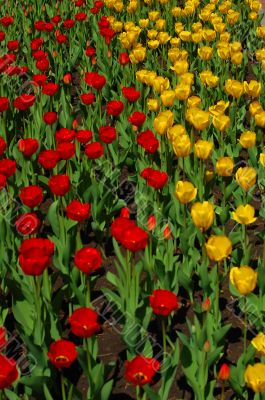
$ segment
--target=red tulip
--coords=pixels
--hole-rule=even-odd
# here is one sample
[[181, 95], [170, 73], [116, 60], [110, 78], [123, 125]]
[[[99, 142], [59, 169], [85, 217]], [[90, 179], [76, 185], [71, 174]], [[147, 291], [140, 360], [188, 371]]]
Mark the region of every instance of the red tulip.
[[46, 112], [43, 116], [43, 118], [44, 122], [48, 125], [52, 125], [57, 121], [58, 117], [57, 113], [55, 112]]
[[19, 41], [17, 40], [11, 40], [13, 41], [8, 41], [7, 43], [7, 47], [9, 51], [14, 51], [18, 50], [19, 45]]
[[51, 82], [49, 83], [47, 83], [43, 85], [42, 89], [42, 93], [47, 95], [49, 96], [53, 96], [57, 93], [59, 89], [59, 85]]
[[63, 21], [63, 24], [65, 28], [70, 29], [74, 26], [75, 22], [74, 20], [70, 19]]
[[138, 127], [144, 124], [144, 123], [146, 119], [146, 115], [142, 112], [138, 112], [136, 111], [128, 117], [128, 121], [133, 125]]
[[44, 150], [39, 154], [38, 161], [40, 164], [44, 169], [52, 169], [56, 166], [60, 159], [60, 156], [58, 152], [54, 150]]
[[60, 143], [63, 142], [71, 142], [74, 140], [75, 136], [75, 131], [67, 128], [59, 128], [61, 129], [57, 130], [55, 136], [56, 142]]
[[4, 112], [7, 111], [10, 105], [8, 98], [4, 97], [0, 97], [0, 112]]
[[139, 227], [136, 226], [126, 230], [125, 231], [122, 238], [121, 243], [126, 249], [131, 251], [132, 252], [136, 252], [144, 249], [147, 245], [148, 239], [148, 235], [144, 230]]
[[168, 225], [166, 225], [163, 232], [163, 236], [165, 240], [166, 240], [170, 239], [171, 235], [171, 231]]
[[4, 26], [4, 27], [8, 27], [9, 25], [13, 24], [14, 20], [14, 18], [8, 15], [5, 15], [7, 16], [1, 18], [0, 20], [0, 24]]
[[128, 64], [130, 61], [129, 55], [128, 54], [123, 52], [123, 53], [120, 54], [118, 60], [119, 64], [124, 65]]
[[88, 130], [79, 130], [74, 134], [76, 135], [76, 139], [79, 143], [83, 144], [87, 144], [92, 138], [93, 134], [92, 131]]
[[22, 190], [20, 192], [20, 198], [23, 204], [31, 208], [33, 208], [39, 205], [43, 200], [43, 190], [41, 187], [34, 185], [30, 186], [29, 186], [22, 188]]
[[80, 22], [86, 20], [87, 16], [87, 14], [82, 12], [75, 14], [75, 19]]
[[83, 204], [78, 200], [73, 200], [66, 208], [66, 212], [67, 218], [68, 218], [75, 221], [81, 222], [90, 217], [90, 213], [91, 205], [88, 203]]
[[150, 302], [150, 306], [152, 307], [154, 313], [158, 315], [165, 316], [167, 316], [172, 312], [178, 309], [179, 309], [179, 305], [177, 296], [169, 290], [157, 289], [158, 290], [153, 290], [152, 294], [149, 298]]
[[98, 322], [97, 323], [98, 318], [98, 314], [92, 309], [87, 307], [80, 307], [73, 312], [69, 318], [69, 322], [71, 327], [71, 332], [75, 335], [80, 337], [87, 338], [91, 337], [97, 332], [100, 330], [100, 326]]
[[0, 32], [0, 42], [4, 41], [5, 37], [5, 32], [1, 31]]
[[70, 181], [69, 176], [65, 175], [61, 175], [59, 174], [51, 177], [48, 182], [49, 187], [52, 193], [57, 196], [64, 196], [70, 189]]
[[86, 55], [89, 57], [93, 57], [96, 53], [96, 52], [95, 48], [91, 47], [87, 47], [86, 50]]
[[38, 140], [37, 139], [27, 138], [25, 139], [20, 139], [18, 143], [18, 148], [21, 153], [26, 157], [30, 157], [38, 150], [39, 144]]
[[102, 142], [108, 144], [112, 143], [116, 138], [116, 131], [115, 127], [109, 126], [103, 126], [99, 128], [99, 137]]
[[65, 160], [67, 160], [73, 157], [75, 154], [76, 147], [74, 143], [66, 142], [61, 142], [63, 143], [58, 143], [56, 147], [56, 151], [57, 151], [60, 157], [60, 159]]
[[130, 87], [123, 87], [122, 90], [123, 96], [130, 102], [136, 102], [140, 97], [140, 92], [135, 89], [136, 88]]
[[168, 176], [166, 172], [162, 172], [151, 168], [146, 168], [141, 172], [140, 176], [144, 178], [147, 182], [148, 185], [156, 189], [162, 189], [166, 184], [168, 180]]
[[85, 74], [85, 80], [87, 84], [97, 90], [101, 90], [104, 86], [106, 83], [106, 78], [103, 76], [95, 72], [89, 72]]
[[48, 70], [49, 68], [49, 60], [47, 59], [42, 59], [36, 62], [36, 67], [38, 70], [43, 72]]
[[155, 153], [159, 147], [159, 142], [157, 138], [155, 137], [154, 133], [150, 130], [146, 130], [139, 134], [138, 133], [137, 140], [138, 145], [139, 145], [144, 148], [147, 153]]
[[119, 242], [121, 242], [124, 236], [125, 231], [132, 228], [136, 227], [136, 222], [132, 220], [128, 219], [128, 217], [120, 216], [113, 221], [111, 225], [111, 235]]
[[84, 105], [90, 105], [95, 102], [96, 98], [94, 94], [92, 93], [88, 93], [84, 94], [81, 94], [80, 97], [81, 100]]
[[152, 379], [157, 372], [160, 368], [160, 362], [153, 358], [149, 358], [139, 355], [135, 357], [130, 361], [126, 361], [125, 366], [125, 378], [128, 382], [132, 383], [137, 386], [142, 386], [152, 382]]
[[2, 354], [0, 354], [0, 390], [2, 390], [9, 387], [14, 382], [18, 379], [19, 375], [19, 373], [17, 368], [16, 361], [13, 359], [8, 358]]
[[108, 115], [114, 116], [116, 117], [120, 115], [124, 109], [124, 105], [122, 101], [118, 100], [113, 100], [109, 102], [108, 102], [106, 106], [106, 111]]
[[87, 144], [85, 148], [85, 153], [89, 159], [96, 159], [102, 157], [104, 154], [104, 147], [98, 142], [92, 142], [94, 143]]
[[4, 156], [3, 155], [5, 151], [7, 146], [6, 142], [2, 136], [0, 136], [0, 156]]
[[38, 86], [42, 86], [46, 83], [47, 77], [45, 74], [36, 74], [32, 76], [32, 82], [38, 85]]
[[34, 95], [26, 94], [22, 94], [21, 96], [17, 97], [14, 101], [14, 107], [19, 110], [24, 111], [31, 107], [35, 102], [36, 99]]
[[29, 235], [37, 233], [39, 228], [41, 224], [41, 222], [38, 217], [35, 213], [26, 213], [19, 216], [15, 223], [16, 228], [19, 234], [24, 235]]
[[92, 273], [101, 267], [102, 263], [102, 257], [100, 252], [98, 249], [90, 247], [85, 247], [76, 252], [74, 259], [74, 263], [77, 268], [86, 274], [90, 274]]
[[224, 381], [225, 381], [229, 380], [230, 374], [230, 370], [229, 366], [225, 363], [221, 365], [218, 375], [218, 379]]
[[72, 363], [74, 362], [77, 357], [78, 354], [74, 343], [70, 341], [62, 339], [60, 339], [50, 344], [50, 348], [49, 346], [48, 357], [53, 365], [57, 368], [69, 368]]
[[41, 275], [46, 268], [51, 264], [51, 258], [54, 253], [54, 244], [48, 239], [36, 238], [32, 238], [23, 240], [21, 246], [19, 250], [19, 263], [22, 270], [26, 275], [37, 276]]
[[130, 217], [130, 212], [128, 208], [127, 207], [123, 207], [120, 211], [120, 217], [127, 218], [129, 219]]
[[16, 170], [16, 161], [9, 159], [1, 159], [0, 162], [0, 174], [5, 175], [6, 178], [8, 178], [13, 175], [15, 174]]

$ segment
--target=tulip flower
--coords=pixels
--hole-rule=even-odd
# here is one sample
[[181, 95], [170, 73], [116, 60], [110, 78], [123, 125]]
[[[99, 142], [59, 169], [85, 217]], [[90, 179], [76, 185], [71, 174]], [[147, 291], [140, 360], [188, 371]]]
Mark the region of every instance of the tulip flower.
[[239, 223], [244, 225], [248, 225], [256, 221], [257, 219], [258, 218], [254, 217], [255, 211], [254, 207], [250, 206], [252, 205], [246, 204], [248, 205], [241, 205], [237, 208], [235, 212], [232, 213], [232, 218]]
[[258, 354], [262, 355], [263, 357], [265, 354], [265, 334], [261, 332], [254, 338], [252, 339], [251, 343], [255, 348]]
[[265, 391], [265, 364], [261, 363], [257, 363], [253, 365], [248, 365], [245, 371], [244, 376], [245, 381], [248, 387], [249, 387], [256, 393], [261, 393]]
[[132, 383], [137, 386], [142, 386], [152, 382], [153, 377], [160, 368], [160, 363], [155, 359], [145, 357], [141, 355], [139, 355], [130, 360], [131, 361], [126, 361], [125, 366], [125, 378], [128, 382]]
[[11, 385], [19, 378], [19, 374], [15, 359], [9, 358], [8, 359], [5, 355], [1, 354], [0, 353], [0, 390], [6, 389], [7, 388]]
[[214, 209], [213, 205], [209, 202], [205, 201], [201, 203], [197, 202], [192, 205], [191, 210], [191, 215], [193, 222], [200, 230], [204, 232], [208, 230], [211, 226], [213, 224], [214, 216]]

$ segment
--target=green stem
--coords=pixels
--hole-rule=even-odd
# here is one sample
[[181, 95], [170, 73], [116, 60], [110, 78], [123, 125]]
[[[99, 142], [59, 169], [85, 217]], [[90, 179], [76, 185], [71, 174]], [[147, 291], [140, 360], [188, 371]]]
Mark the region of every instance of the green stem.
[[66, 400], [66, 397], [65, 386], [63, 373], [61, 371], [61, 386], [62, 400]]
[[264, 236], [263, 245], [263, 267], [265, 270], [265, 238]]
[[215, 291], [215, 305], [214, 309], [215, 313], [215, 320], [218, 321], [219, 309], [219, 297], [220, 293], [219, 284], [219, 261], [216, 266], [216, 274]]
[[162, 329], [163, 345], [163, 357], [165, 360], [165, 356], [167, 351], [167, 344], [166, 327], [166, 323], [164, 318], [162, 316], [161, 325]]
[[244, 303], [245, 303], [244, 306], [244, 342], [243, 340], [244, 346], [244, 355], [246, 354], [247, 346], [247, 310], [246, 312], [247, 308], [247, 299], [245, 296]]
[[225, 400], [225, 384], [226, 383], [222, 382], [222, 387], [221, 396], [221, 400]]
[[67, 400], [72, 400], [72, 398], [74, 386], [75, 385], [71, 384], [70, 389], [68, 393], [68, 395]]
[[91, 304], [91, 294], [90, 283], [90, 279], [88, 275], [86, 282], [86, 305], [88, 308]]

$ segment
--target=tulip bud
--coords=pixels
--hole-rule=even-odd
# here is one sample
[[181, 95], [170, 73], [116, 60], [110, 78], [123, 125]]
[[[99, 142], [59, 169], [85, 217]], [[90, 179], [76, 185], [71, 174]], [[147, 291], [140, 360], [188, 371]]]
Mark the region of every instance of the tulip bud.
[[120, 217], [127, 218], [129, 219], [130, 217], [130, 212], [128, 208], [124, 207], [120, 210]]
[[202, 311], [209, 311], [211, 306], [211, 303], [209, 298], [207, 298], [203, 301], [202, 306]]
[[168, 225], [169, 224], [167, 224], [164, 229], [163, 234], [163, 236], [165, 240], [169, 240], [171, 236], [171, 231]]
[[221, 365], [218, 375], [218, 379], [223, 381], [227, 381], [229, 379], [230, 373], [230, 369], [228, 365], [224, 363], [224, 364]]
[[63, 80], [65, 84], [69, 85], [71, 83], [72, 79], [72, 77], [70, 73], [68, 73], [64, 75]]
[[75, 131], [76, 130], [78, 126], [78, 122], [77, 119], [74, 119], [72, 125], [72, 127]]
[[204, 344], [203, 349], [205, 352], [209, 352], [210, 350], [211, 344], [210, 346], [210, 341], [208, 340], [206, 340]]
[[155, 229], [156, 225], [156, 219], [154, 215], [150, 215], [148, 219], [148, 220], [147, 224], [148, 228], [149, 231], [153, 231]]

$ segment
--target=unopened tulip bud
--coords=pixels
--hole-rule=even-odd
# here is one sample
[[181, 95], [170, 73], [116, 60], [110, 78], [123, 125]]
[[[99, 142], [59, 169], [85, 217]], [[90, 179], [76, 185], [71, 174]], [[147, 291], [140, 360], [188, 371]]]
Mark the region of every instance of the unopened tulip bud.
[[108, 48], [107, 57], [110, 58], [111, 58], [112, 54], [111, 50], [109, 49]]
[[130, 212], [128, 208], [124, 207], [120, 210], [120, 217], [127, 218], [129, 219], [130, 217]]
[[203, 348], [205, 352], [209, 352], [210, 350], [211, 344], [210, 346], [210, 341], [208, 340], [206, 340], [204, 344]]
[[218, 379], [223, 381], [227, 381], [229, 379], [230, 373], [230, 369], [228, 365], [224, 363], [224, 364], [221, 365], [218, 375]]
[[165, 240], [169, 240], [171, 236], [171, 231], [168, 225], [165, 226], [167, 227], [165, 227], [163, 232], [163, 236]]
[[68, 73], [64, 75], [63, 80], [65, 84], [69, 85], [71, 83], [72, 79], [72, 77], [70, 73]]
[[150, 215], [148, 219], [148, 220], [147, 224], [148, 228], [149, 231], [153, 231], [155, 229], [156, 225], [156, 220], [154, 215]]
[[202, 304], [202, 310], [205, 311], [209, 311], [210, 309], [211, 303], [209, 298], [206, 298]]
[[75, 131], [76, 130], [78, 126], [78, 122], [77, 119], [74, 119], [73, 124], [72, 122], [72, 127]]
[[96, 57], [93, 57], [92, 60], [92, 64], [95, 65], [96, 63]]

